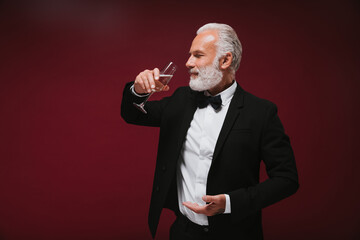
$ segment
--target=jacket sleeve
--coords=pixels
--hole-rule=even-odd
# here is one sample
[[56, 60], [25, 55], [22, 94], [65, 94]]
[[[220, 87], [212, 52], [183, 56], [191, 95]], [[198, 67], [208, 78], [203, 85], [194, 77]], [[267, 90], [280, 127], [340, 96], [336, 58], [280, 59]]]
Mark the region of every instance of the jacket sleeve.
[[125, 85], [123, 92], [123, 96], [121, 104], [121, 117], [128, 123], [138, 125], [158, 127], [160, 126], [162, 113], [168, 102], [169, 97], [164, 98], [159, 101], [150, 101], [146, 103], [145, 108], [148, 114], [145, 114], [138, 110], [132, 103], [140, 103], [144, 101], [147, 97], [139, 97], [134, 95], [131, 91], [130, 87], [135, 83], [130, 82]]
[[261, 139], [261, 157], [265, 164], [268, 177], [269, 178], [265, 181], [253, 186], [236, 190], [229, 193], [231, 204], [231, 213], [233, 221], [239, 221], [253, 214], [255, 214], [263, 208], [279, 201], [295, 193], [299, 187], [298, 180], [298, 176], [294, 156], [288, 136], [285, 133], [281, 122], [277, 114], [277, 109], [275, 105], [271, 104], [267, 112]]

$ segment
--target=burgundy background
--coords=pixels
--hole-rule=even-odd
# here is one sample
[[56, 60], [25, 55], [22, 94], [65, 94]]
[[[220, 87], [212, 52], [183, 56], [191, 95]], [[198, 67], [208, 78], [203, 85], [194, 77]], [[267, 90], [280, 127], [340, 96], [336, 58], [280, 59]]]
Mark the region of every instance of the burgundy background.
[[[0, 240], [39, 239], [151, 239], [146, 223], [157, 147], [158, 129], [127, 125], [120, 117], [119, 111], [122, 90], [125, 83], [134, 79], [139, 72], [147, 68], [161, 67], [171, 60], [178, 64], [179, 68], [170, 85], [170, 93], [158, 93], [153, 99], [169, 95], [179, 86], [187, 85], [189, 79], [185, 65], [189, 48], [197, 28], [208, 22], [225, 22], [236, 30], [243, 45], [243, 57], [237, 79], [244, 89], [278, 104], [280, 116], [294, 148], [299, 173], [300, 189], [295, 195], [263, 210], [264, 239], [291, 240], [310, 239], [360, 239], [359, 182], [359, 106], [359, 23], [360, 9], [358, 1], [182, 1], [178, 3], [167, 1], [38, 1], [1, 1], [0, 7]], [[169, 227], [174, 218], [172, 212], [164, 210], [156, 239], [167, 239]], [[262, 169], [262, 180], [266, 176]]]

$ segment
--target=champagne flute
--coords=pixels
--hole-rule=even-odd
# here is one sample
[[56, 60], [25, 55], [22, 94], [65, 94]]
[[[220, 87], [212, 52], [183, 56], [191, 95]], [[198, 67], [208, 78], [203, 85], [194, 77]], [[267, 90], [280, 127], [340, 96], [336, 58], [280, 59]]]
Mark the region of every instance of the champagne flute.
[[[159, 80], [155, 80], [155, 89], [159, 89], [160, 92], [164, 86], [168, 84], [177, 68], [177, 66], [172, 62], [169, 63], [169, 64], [160, 71]], [[133, 105], [138, 109], [145, 114], [147, 114], [147, 112], [144, 108], [145, 105], [148, 100], [154, 92], [154, 91], [148, 95], [144, 101], [144, 102], [138, 104], [134, 102]]]

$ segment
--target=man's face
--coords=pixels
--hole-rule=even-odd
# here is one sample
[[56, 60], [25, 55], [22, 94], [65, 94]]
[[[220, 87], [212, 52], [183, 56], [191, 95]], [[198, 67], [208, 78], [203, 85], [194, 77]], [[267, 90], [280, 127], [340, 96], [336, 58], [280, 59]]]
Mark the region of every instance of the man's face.
[[222, 78], [222, 73], [218, 67], [219, 63], [217, 62], [216, 55], [217, 51], [215, 43], [218, 39], [217, 31], [210, 30], [201, 33], [196, 36], [192, 43], [190, 50], [190, 56], [186, 64], [189, 69], [190, 77], [190, 81], [189, 85], [193, 90], [200, 91], [208, 90], [214, 87], [221, 82]]
[[[212, 64], [214, 59], [215, 59], [216, 53], [216, 48], [215, 44], [218, 39], [217, 33], [214, 31], [209, 31], [211, 30], [200, 33], [196, 36], [193, 41], [190, 50], [190, 56], [186, 64], [186, 66], [190, 69], [194, 69], [192, 68], [198, 69], [202, 67], [208, 66]], [[192, 73], [191, 77], [195, 77], [197, 75]]]

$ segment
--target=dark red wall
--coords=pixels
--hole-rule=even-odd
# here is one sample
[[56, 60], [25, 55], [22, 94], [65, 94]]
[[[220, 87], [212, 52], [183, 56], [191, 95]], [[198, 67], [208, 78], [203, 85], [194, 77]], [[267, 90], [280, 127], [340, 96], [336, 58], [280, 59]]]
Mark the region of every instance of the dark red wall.
[[[185, 63], [196, 29], [208, 22], [221, 22], [229, 24], [236, 30], [243, 45], [243, 59], [236, 78], [245, 90], [277, 103], [282, 121], [294, 147], [300, 180], [300, 188], [297, 194], [263, 210], [264, 233], [267, 240], [338, 239], [359, 239], [360, 233], [359, 159], [359, 89], [360, 73], [359, 24], [360, 9], [358, 1], [183, 1], [178, 3], [167, 1], [36, 1], [1, 1], [0, 7], [0, 240], [36, 239], [41, 240], [72, 239], [76, 240], [151, 239], [146, 223], [157, 147], [158, 129], [127, 125], [120, 117], [119, 110], [123, 86], [145, 68], [161, 67], [171, 60], [180, 66], [170, 84], [171, 92], [157, 94], [153, 99], [169, 95], [176, 87], [189, 84]], [[174, 218], [171, 212], [164, 210], [156, 239], [167, 239], [168, 228]]]

